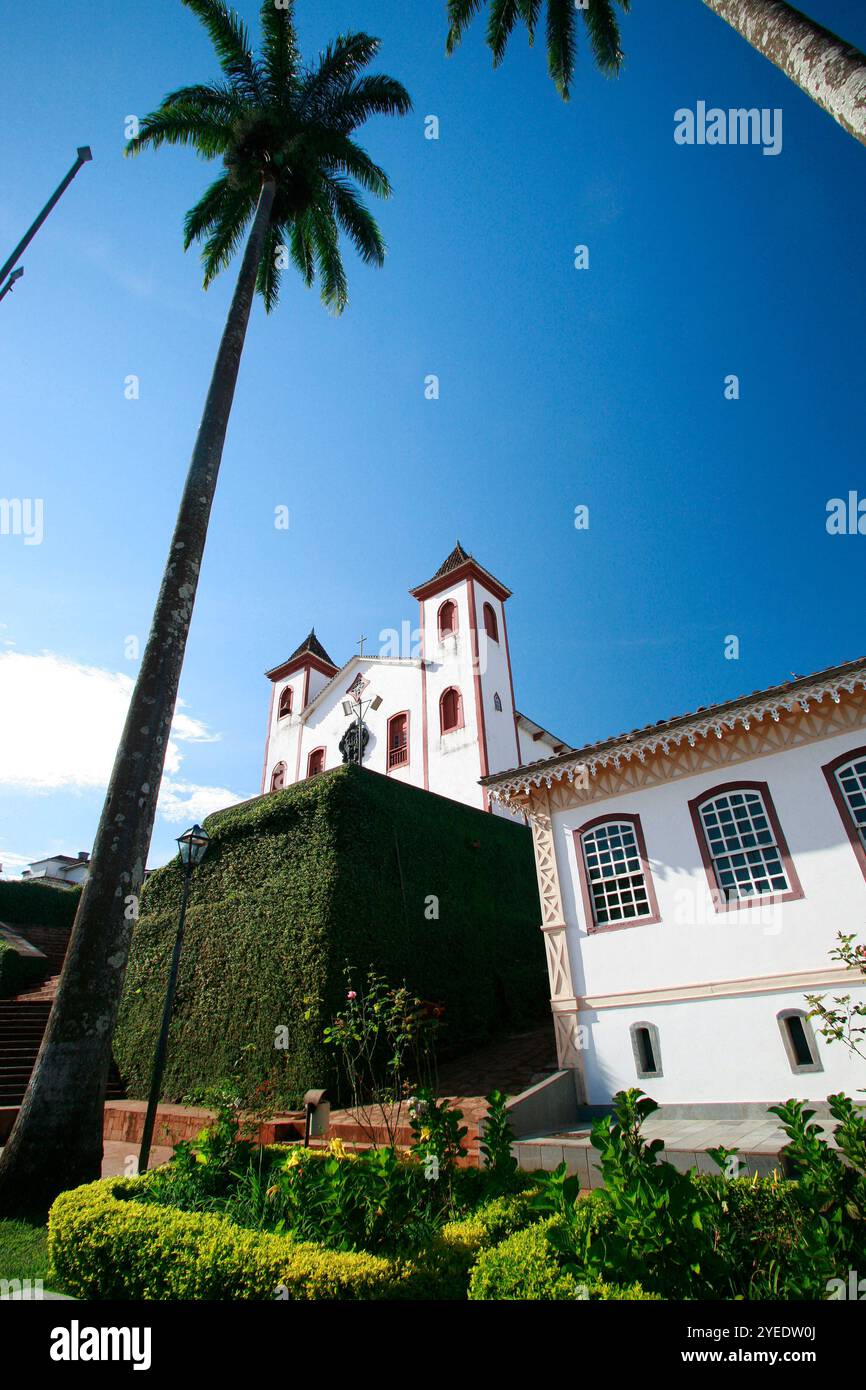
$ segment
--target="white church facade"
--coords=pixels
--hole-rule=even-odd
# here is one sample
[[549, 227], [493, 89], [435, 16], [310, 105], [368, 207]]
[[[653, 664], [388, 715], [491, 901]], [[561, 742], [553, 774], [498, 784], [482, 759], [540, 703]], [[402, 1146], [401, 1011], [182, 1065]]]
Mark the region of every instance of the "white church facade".
[[866, 935], [866, 662], [860, 660], [751, 695], [485, 778], [491, 798], [526, 815], [532, 827], [559, 1063], [572, 1072], [578, 1104], [605, 1107], [617, 1090], [638, 1086], [668, 1106], [767, 1105], [793, 1095], [818, 1101], [841, 1089], [853, 1095], [866, 1084], [866, 1064], [840, 1043], [827, 1043], [809, 1016], [808, 994], [866, 1001], [864, 978], [832, 958], [838, 932]]
[[515, 708], [506, 609], [510, 592], [458, 544], [430, 580], [409, 591], [419, 604], [419, 626], [402, 651], [396, 632], [378, 655], [360, 652], [338, 667], [313, 632], [284, 662], [265, 673], [272, 684], [261, 792], [275, 791], [359, 757], [367, 768], [467, 804], [509, 816], [516, 814], [500, 803], [493, 807], [480, 780], [499, 770], [564, 752], [567, 746]]

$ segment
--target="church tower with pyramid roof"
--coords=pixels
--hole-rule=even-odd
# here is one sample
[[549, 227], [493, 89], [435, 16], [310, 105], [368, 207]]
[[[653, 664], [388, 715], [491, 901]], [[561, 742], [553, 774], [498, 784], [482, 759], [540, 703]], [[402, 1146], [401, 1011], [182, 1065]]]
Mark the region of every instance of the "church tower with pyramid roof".
[[[272, 685], [261, 790], [267, 794], [343, 763], [360, 759], [367, 768], [479, 808], [491, 809], [481, 778], [564, 750], [566, 745], [515, 709], [506, 612], [510, 591], [458, 543], [430, 579], [409, 591], [419, 605], [419, 639], [410, 652], [395, 654], [391, 643], [378, 654], [361, 650], [338, 667], [313, 630], [288, 658], [266, 673]], [[497, 814], [512, 814], [497, 804]]]

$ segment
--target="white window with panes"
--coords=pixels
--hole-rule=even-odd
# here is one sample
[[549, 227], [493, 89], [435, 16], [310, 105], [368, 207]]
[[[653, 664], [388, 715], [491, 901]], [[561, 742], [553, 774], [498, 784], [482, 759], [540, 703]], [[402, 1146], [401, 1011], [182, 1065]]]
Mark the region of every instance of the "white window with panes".
[[583, 832], [581, 842], [588, 891], [595, 925], [605, 926], [652, 916], [648, 887], [634, 824], [627, 821], [609, 821]]
[[782, 850], [777, 840], [763, 795], [755, 789], [740, 789], [718, 794], [700, 805], [700, 817], [718, 888], [726, 901], [730, 902], [790, 891], [790, 886], [784, 864]]

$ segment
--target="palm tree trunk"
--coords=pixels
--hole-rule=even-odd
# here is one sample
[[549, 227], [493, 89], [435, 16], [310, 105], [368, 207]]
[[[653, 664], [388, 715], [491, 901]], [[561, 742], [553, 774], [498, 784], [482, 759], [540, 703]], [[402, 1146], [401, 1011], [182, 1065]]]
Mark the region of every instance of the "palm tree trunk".
[[261, 257], [275, 192], [275, 182], [268, 178], [263, 185], [213, 372], [149, 636], [116, 757], [94, 845], [90, 871], [75, 920], [71, 941], [46, 1033], [15, 1127], [0, 1159], [0, 1216], [14, 1211], [45, 1211], [59, 1192], [100, 1177], [104, 1100], [111, 1055], [111, 1044], [144, 872], [211, 509]]
[[729, 24], [750, 44], [779, 68], [848, 132], [866, 145], [866, 55], [783, 0], [702, 0], [710, 9]]

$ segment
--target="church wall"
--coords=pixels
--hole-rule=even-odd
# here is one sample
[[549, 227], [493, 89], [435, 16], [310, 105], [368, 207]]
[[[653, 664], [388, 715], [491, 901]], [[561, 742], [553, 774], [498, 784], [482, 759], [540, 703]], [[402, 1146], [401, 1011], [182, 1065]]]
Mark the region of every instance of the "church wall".
[[[352, 720], [343, 713], [342, 701], [347, 698], [346, 692], [360, 669], [370, 683], [364, 693], [365, 700], [380, 695], [383, 703], [378, 710], [368, 710], [363, 718], [370, 735], [364, 756], [364, 765], [374, 771], [423, 787], [423, 760], [421, 674], [420, 663], [408, 664], [373, 661], [356, 666], [345, 673], [319, 708], [311, 712], [303, 728], [299, 777], [305, 777], [309, 752], [324, 745], [326, 752], [325, 769], [329, 770], [343, 763], [339, 744]], [[409, 765], [387, 773], [387, 728], [390, 717], [403, 712], [409, 713]]]
[[[618, 1087], [637, 1084], [628, 1025], [646, 1021], [659, 1026], [665, 1076], [644, 1083], [655, 1099], [672, 1101], [772, 1099], [791, 1094], [825, 1096], [835, 1086], [852, 1086], [852, 1076], [839, 1072], [845, 1050], [820, 1044], [826, 1072], [794, 1075], [787, 1061], [776, 1020], [778, 1009], [803, 1007], [803, 991], [828, 987], [808, 980], [835, 968], [829, 957], [838, 930], [860, 932], [866, 913], [866, 884], [821, 769], [835, 757], [866, 742], [863, 727], [748, 759], [553, 812], [554, 843], [575, 997], [586, 1002], [578, 1021], [590, 1025], [590, 1047], [583, 1060], [592, 1103], [604, 1102]], [[715, 912], [688, 801], [720, 784], [742, 780], [767, 783], [804, 897], [794, 900]], [[574, 831], [596, 817], [625, 813], [640, 816], [660, 922], [588, 932], [578, 873]], [[703, 985], [724, 987], [727, 998], [677, 999], [677, 994]], [[675, 997], [640, 1003], [616, 997], [650, 991]], [[800, 976], [792, 993], [783, 987], [786, 976]], [[760, 987], [747, 982], [767, 979], [767, 993], [749, 992]], [[829, 992], [846, 993], [851, 985], [835, 983]]]

